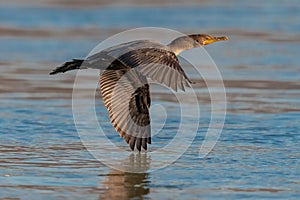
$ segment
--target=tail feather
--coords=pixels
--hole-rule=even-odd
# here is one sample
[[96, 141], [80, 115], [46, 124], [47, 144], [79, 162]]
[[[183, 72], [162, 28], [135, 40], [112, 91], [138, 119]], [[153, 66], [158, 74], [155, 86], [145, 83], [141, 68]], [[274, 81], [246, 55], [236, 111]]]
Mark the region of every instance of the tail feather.
[[72, 61], [66, 62], [62, 65], [56, 68], [52, 71], [51, 70], [50, 75], [53, 75], [59, 73], [63, 73], [67, 71], [79, 69], [83, 69], [84, 67], [81, 66], [84, 61], [85, 60], [79, 59], [73, 59]]

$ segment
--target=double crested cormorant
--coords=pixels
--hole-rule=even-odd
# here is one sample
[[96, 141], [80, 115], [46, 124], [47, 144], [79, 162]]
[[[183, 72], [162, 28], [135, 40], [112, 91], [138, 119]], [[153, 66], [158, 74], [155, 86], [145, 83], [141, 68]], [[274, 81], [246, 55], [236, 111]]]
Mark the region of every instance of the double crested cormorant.
[[210, 44], [219, 41], [228, 40], [228, 37], [216, 37], [205, 34], [194, 34], [177, 38], [167, 45], [163, 45], [158, 42], [147, 40], [139, 40], [126, 43], [111, 47], [93, 55], [85, 59], [74, 59], [53, 70], [50, 74], [63, 73], [70, 70], [92, 68], [105, 70], [101, 73], [100, 80], [100, 90], [106, 107], [109, 112], [111, 123], [129, 145], [132, 150], [136, 147], [140, 152], [142, 147], [147, 151], [147, 143], [151, 145], [151, 135], [149, 109], [151, 100], [149, 90], [148, 78], [163, 84], [177, 91], [178, 88], [184, 90], [184, 86], [188, 86], [191, 82], [180, 65], [177, 56], [182, 51]]

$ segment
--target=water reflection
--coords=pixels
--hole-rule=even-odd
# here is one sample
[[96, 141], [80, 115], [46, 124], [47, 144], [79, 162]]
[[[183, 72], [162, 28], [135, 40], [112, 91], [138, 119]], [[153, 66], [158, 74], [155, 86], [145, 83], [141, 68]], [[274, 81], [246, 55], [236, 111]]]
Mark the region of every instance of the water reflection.
[[149, 168], [148, 160], [149, 156], [146, 154], [139, 154], [141, 153], [136, 154], [132, 153], [126, 160], [126, 164], [123, 168], [127, 168], [129, 167], [134, 168], [143, 173], [131, 173], [115, 170], [114, 170], [103, 176], [107, 176], [106, 180], [100, 183], [99, 185], [106, 187], [106, 192], [100, 195], [98, 199], [143, 199], [144, 195], [146, 195], [150, 193], [148, 176], [150, 175], [146, 172]]

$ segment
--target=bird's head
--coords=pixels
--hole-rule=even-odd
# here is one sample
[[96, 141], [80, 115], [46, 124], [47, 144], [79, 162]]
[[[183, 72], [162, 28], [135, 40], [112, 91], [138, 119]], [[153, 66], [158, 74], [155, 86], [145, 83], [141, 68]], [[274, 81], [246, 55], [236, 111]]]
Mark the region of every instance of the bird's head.
[[191, 34], [193, 35], [182, 36], [174, 40], [168, 45], [173, 52], [177, 55], [182, 51], [191, 49], [210, 44], [216, 42], [221, 41], [228, 40], [228, 38], [223, 36], [224, 37], [215, 37], [210, 35], [204, 34]]
[[197, 47], [206, 45], [216, 42], [221, 41], [228, 40], [228, 38], [223, 36], [221, 37], [216, 37], [206, 34], [195, 34], [191, 35], [188, 35], [188, 37], [192, 38], [194, 41], [194, 47]]

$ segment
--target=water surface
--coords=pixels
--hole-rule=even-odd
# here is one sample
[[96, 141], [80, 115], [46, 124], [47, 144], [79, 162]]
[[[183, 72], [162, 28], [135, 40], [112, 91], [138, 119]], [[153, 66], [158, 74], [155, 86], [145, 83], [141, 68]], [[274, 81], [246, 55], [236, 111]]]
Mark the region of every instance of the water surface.
[[[244, 199], [298, 199], [300, 195], [300, 127], [300, 72], [298, 54], [300, 50], [299, 36], [300, 27], [298, 23], [300, 7], [298, 1], [242, 1], [230, 1], [225, 3], [221, 1], [173, 5], [163, 2], [163, 8], [157, 3], [148, 6], [125, 4], [127, 6], [100, 4], [94, 7], [89, 4], [62, 4], [49, 1], [45, 3], [33, 4], [30, 0], [27, 5], [13, 2], [9, 4], [1, 4], [0, 9], [0, 149], [0, 198], [35, 199], [116, 199]], [[83, 57], [96, 45], [105, 38], [126, 29], [142, 26], [156, 26], [175, 29], [187, 33], [204, 32], [229, 36], [230, 41], [205, 47], [222, 73], [227, 94], [227, 117], [222, 134], [213, 151], [204, 159], [198, 159], [198, 152], [210, 118], [210, 98], [204, 83], [199, 76], [197, 86], [201, 104], [202, 117], [197, 135], [193, 143], [184, 155], [172, 165], [160, 170], [138, 174], [124, 173], [108, 168], [93, 158], [82, 144], [75, 128], [72, 113], [72, 89], [75, 76], [73, 72], [57, 76], [48, 76], [49, 71], [55, 66], [73, 57]], [[171, 130], [164, 135], [160, 134], [153, 138], [152, 149], [161, 147], [169, 142], [178, 124], [178, 109], [172, 95], [157, 92], [153, 97], [153, 103], [163, 105], [168, 109], [170, 117], [167, 124]], [[135, 165], [149, 158], [147, 154], [128, 154], [128, 158]], [[127, 147], [117, 135], [111, 139], [117, 144]], [[98, 111], [105, 111], [99, 95]], [[107, 129], [114, 135], [113, 128], [107, 125]]]

